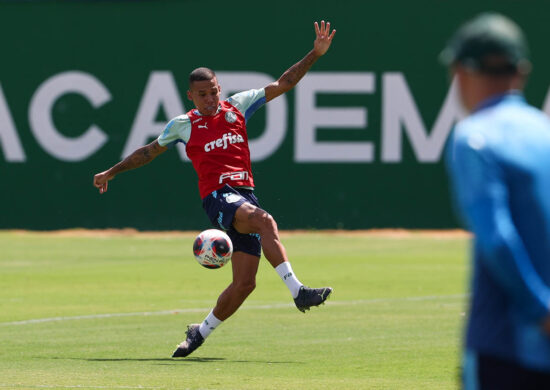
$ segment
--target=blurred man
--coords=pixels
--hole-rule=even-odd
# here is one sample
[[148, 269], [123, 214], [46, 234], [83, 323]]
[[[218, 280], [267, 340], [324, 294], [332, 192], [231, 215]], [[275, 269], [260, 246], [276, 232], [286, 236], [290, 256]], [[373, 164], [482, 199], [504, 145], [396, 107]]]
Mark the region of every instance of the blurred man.
[[233, 243], [234, 251], [232, 258], [233, 281], [221, 294], [214, 308], [201, 324], [188, 325], [187, 339], [180, 344], [172, 357], [185, 357], [199, 347], [215, 328], [234, 313], [255, 288], [255, 279], [262, 251], [289, 289], [299, 310], [303, 312], [323, 303], [332, 292], [332, 287], [310, 288], [303, 285], [294, 273], [279, 238], [277, 225], [273, 217], [261, 208], [255, 195], [246, 127], [246, 122], [255, 111], [268, 102], [293, 88], [312, 66], [330, 47], [336, 30], [331, 31], [330, 24], [322, 21], [320, 26], [315, 23], [316, 38], [311, 51], [300, 61], [287, 70], [277, 81], [268, 85], [264, 88], [242, 92], [220, 102], [221, 88], [213, 71], [207, 68], [197, 68], [190, 74], [188, 96], [196, 108], [171, 120], [157, 140], [139, 149], [111, 168], [94, 176], [94, 185], [102, 193], [107, 191], [109, 181], [122, 172], [142, 166], [148, 163], [178, 142], [183, 142], [199, 178], [199, 190], [203, 207], [214, 226], [227, 231]]
[[458, 84], [461, 101], [470, 115], [457, 125], [449, 145], [447, 163], [459, 211], [474, 235], [472, 293], [465, 339], [463, 383], [465, 389], [550, 389], [550, 328], [549, 324], [550, 286], [550, 121], [541, 111], [527, 104], [521, 92], [530, 69], [527, 46], [523, 33], [514, 22], [499, 14], [482, 14], [464, 25], [456, 32], [441, 55], [442, 62], [448, 65]]

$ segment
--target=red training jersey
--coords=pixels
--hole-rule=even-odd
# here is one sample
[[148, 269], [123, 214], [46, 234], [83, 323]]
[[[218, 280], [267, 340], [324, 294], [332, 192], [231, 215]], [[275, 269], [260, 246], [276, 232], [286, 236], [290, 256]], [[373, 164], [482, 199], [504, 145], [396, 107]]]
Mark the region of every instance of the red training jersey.
[[221, 101], [219, 110], [214, 116], [202, 116], [197, 114], [195, 109], [187, 112], [191, 125], [191, 134], [186, 146], [186, 152], [198, 175], [200, 195], [202, 199], [212, 192], [219, 189], [225, 185], [254, 187], [245, 119], [242, 113], [235, 107], [227, 101]]

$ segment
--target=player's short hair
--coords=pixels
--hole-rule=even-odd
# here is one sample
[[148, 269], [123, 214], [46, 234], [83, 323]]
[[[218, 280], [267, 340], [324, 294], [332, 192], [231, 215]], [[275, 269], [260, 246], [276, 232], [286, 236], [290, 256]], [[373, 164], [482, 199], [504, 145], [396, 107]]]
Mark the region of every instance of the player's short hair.
[[214, 71], [208, 68], [204, 67], [199, 67], [191, 72], [189, 76], [189, 85], [196, 81], [208, 81], [213, 79], [216, 75]]

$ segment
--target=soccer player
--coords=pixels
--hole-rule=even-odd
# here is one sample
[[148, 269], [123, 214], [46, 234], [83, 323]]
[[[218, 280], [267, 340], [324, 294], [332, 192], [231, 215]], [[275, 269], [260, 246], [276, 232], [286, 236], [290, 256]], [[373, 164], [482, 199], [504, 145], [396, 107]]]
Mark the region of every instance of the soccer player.
[[213, 225], [226, 231], [232, 240], [234, 248], [232, 259], [233, 280], [221, 294], [215, 306], [202, 323], [189, 325], [186, 338], [173, 353], [173, 357], [185, 357], [199, 347], [215, 328], [235, 312], [255, 287], [255, 279], [262, 249], [265, 256], [290, 290], [297, 308], [303, 312], [323, 303], [332, 292], [332, 287], [308, 288], [300, 282], [293, 271], [279, 237], [277, 225], [272, 216], [261, 208], [255, 195], [246, 127], [247, 120], [261, 106], [293, 88], [319, 58], [327, 52], [333, 40], [336, 30], [331, 31], [330, 22], [314, 23], [316, 37], [312, 50], [300, 61], [287, 70], [278, 80], [260, 89], [245, 91], [220, 102], [221, 88], [213, 71], [207, 68], [199, 68], [190, 73], [188, 96], [196, 108], [171, 120], [157, 140], [136, 150], [122, 161], [105, 171], [94, 175], [94, 184], [101, 194], [107, 191], [109, 182], [118, 174], [147, 164], [177, 142], [182, 142], [199, 178], [199, 191], [203, 206]]
[[527, 46], [524, 34], [516, 24], [502, 15], [490, 13], [480, 15], [461, 27], [450, 40], [440, 59], [450, 68], [457, 81], [462, 102], [469, 116], [457, 125], [447, 150], [447, 163], [459, 212], [474, 234], [472, 290], [464, 348], [463, 387], [467, 389], [550, 389], [550, 122], [546, 115], [526, 102], [521, 92], [530, 69]]

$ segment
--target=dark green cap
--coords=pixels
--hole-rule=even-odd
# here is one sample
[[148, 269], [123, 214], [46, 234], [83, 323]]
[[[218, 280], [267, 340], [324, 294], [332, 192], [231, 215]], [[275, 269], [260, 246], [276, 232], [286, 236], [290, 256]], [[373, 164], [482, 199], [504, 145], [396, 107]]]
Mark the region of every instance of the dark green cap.
[[446, 47], [440, 55], [441, 62], [448, 66], [458, 63], [466, 67], [483, 73], [496, 74], [504, 74], [527, 71], [528, 72], [530, 68], [528, 47], [524, 34], [518, 25], [508, 18], [500, 14], [494, 13], [484, 13], [463, 24], [449, 41]]

